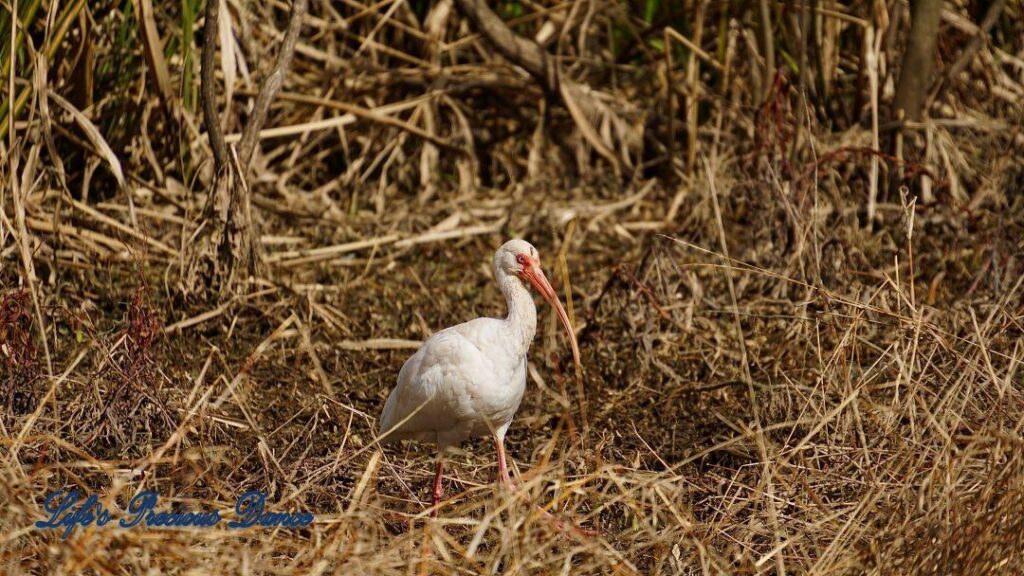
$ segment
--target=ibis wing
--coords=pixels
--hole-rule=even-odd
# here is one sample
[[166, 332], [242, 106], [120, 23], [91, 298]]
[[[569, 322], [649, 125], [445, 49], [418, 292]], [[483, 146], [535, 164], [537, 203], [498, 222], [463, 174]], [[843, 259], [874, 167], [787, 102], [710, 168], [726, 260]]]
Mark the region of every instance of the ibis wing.
[[494, 371], [492, 364], [476, 345], [457, 330], [447, 329], [432, 336], [403, 366], [399, 374], [398, 383], [389, 396], [381, 418], [381, 433], [389, 432], [387, 440], [409, 438], [435, 440], [437, 435], [455, 432], [462, 423], [472, 418], [474, 411], [472, 392], [477, 383], [487, 379]]

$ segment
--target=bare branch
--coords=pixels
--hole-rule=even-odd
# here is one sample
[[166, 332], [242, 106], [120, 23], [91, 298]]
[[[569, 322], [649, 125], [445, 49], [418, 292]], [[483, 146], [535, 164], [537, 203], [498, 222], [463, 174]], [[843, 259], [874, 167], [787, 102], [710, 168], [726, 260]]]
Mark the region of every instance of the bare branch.
[[524, 69], [538, 80], [546, 91], [556, 95], [559, 91], [557, 70], [551, 64], [547, 53], [537, 44], [531, 40], [523, 38], [513, 32], [503, 20], [493, 12], [486, 2], [479, 0], [455, 0], [460, 12], [472, 23], [473, 27], [489, 41], [502, 56]]
[[1006, 0], [996, 0], [990, 4], [977, 32], [965, 48], [960, 56], [935, 87], [930, 98], [934, 98], [942, 90], [944, 86], [952, 81], [970, 65], [974, 58], [985, 42], [991, 30], [998, 20], [1006, 4]]
[[207, 0], [205, 15], [204, 41], [201, 57], [201, 97], [204, 117], [207, 125], [208, 136], [214, 156], [216, 173], [227, 167], [228, 155], [227, 147], [217, 111], [217, 93], [214, 76], [215, 64], [215, 57], [218, 36], [217, 31], [219, 15], [219, 0]]
[[621, 160], [612, 149], [613, 143], [607, 141], [598, 134], [594, 127], [594, 120], [602, 114], [608, 115], [612, 112], [597, 101], [586, 87], [567, 78], [561, 78], [556, 65], [544, 49], [535, 42], [517, 35], [483, 0], [455, 0], [459, 10], [502, 56], [524, 69], [537, 80], [548, 94], [557, 95], [572, 117], [584, 138], [612, 165], [617, 173], [620, 169]]
[[250, 165], [260, 131], [267, 118], [270, 106], [276, 94], [279, 90], [289, 69], [302, 25], [302, 20], [307, 10], [307, 0], [293, 0], [287, 27], [274, 69], [264, 83], [257, 97], [252, 114], [244, 130], [239, 147], [239, 156], [242, 169], [246, 170]]

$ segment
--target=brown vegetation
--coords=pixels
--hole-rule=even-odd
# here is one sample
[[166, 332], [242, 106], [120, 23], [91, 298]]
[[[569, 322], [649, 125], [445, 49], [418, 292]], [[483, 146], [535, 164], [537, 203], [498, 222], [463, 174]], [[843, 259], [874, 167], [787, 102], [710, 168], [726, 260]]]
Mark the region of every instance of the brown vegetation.
[[[22, 24], [13, 34], [7, 4], [0, 6], [3, 83], [0, 248], [0, 564], [4, 573], [121, 573], [1024, 574], [1024, 13], [1019, 2], [945, 2], [929, 49], [934, 73], [914, 81], [922, 116], [891, 121], [914, 11], [904, 3], [535, 2], [407, 1], [214, 2], [18, 0]], [[549, 317], [533, 348], [527, 396], [509, 433], [509, 454], [529, 500], [596, 533], [562, 535], [533, 505], [494, 489], [492, 447], [482, 439], [454, 458], [447, 503], [436, 521], [426, 517], [433, 450], [415, 445], [378, 449], [375, 421], [404, 358], [435, 329], [503, 309], [486, 264], [495, 247], [512, 235], [529, 239], [570, 301], [584, 362], [581, 388]], [[275, 511], [312, 510], [317, 521], [307, 529], [78, 528], [69, 538], [34, 528], [47, 493], [68, 488], [99, 495], [109, 509], [122, 509], [138, 490], [158, 490], [166, 506], [228, 510], [245, 490], [265, 490]]]

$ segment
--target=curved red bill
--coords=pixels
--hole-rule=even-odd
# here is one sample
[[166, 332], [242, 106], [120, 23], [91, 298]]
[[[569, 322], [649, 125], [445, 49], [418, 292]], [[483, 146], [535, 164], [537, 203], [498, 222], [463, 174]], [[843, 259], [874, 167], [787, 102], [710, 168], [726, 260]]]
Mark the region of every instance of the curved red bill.
[[577, 339], [567, 314], [560, 301], [555, 291], [549, 282], [538, 264], [534, 263], [524, 267], [522, 274], [555, 310], [559, 317], [564, 328], [572, 349], [574, 361], [578, 367], [581, 363]]

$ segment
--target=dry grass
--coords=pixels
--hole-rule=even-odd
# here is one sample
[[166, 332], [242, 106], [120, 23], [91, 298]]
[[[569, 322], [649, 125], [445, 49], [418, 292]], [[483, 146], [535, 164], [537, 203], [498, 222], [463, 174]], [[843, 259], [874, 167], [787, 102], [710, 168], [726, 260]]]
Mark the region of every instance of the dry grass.
[[[211, 181], [209, 148], [196, 111], [197, 49], [153, 51], [153, 33], [178, 43], [192, 38], [193, 16], [159, 8], [138, 45], [120, 39], [137, 24], [114, 6], [90, 7], [90, 39], [57, 28], [40, 36], [53, 51], [47, 74], [11, 72], [11, 86], [32, 92], [6, 139], [0, 239], [0, 565], [5, 573], [113, 573], [1024, 574], [1024, 166], [1021, 8], [1013, 5], [961, 77], [946, 80], [928, 120], [892, 151], [881, 151], [877, 106], [892, 82], [901, 33], [887, 35], [888, 12], [823, 8], [809, 77], [767, 74], [792, 52], [792, 37], [758, 28], [763, 14], [785, 30], [800, 28], [770, 2], [731, 23], [710, 3], [699, 30], [674, 30], [630, 16], [626, 3], [526, 3], [502, 16], [530, 38], [555, 24], [546, 46], [573, 81], [596, 89], [589, 135], [563, 93], [549, 97], [469, 30], [450, 3], [377, 3], [345, 2], [312, 2], [291, 72], [270, 115], [249, 181], [266, 273], [219, 302], [182, 297], [184, 259]], [[455, 457], [440, 519], [426, 516], [433, 453], [427, 446], [376, 447], [376, 418], [410, 348], [446, 324], [504, 312], [487, 265], [493, 248], [512, 235], [531, 239], [560, 285], [558, 254], [564, 253], [583, 358], [584, 417], [569, 357], [548, 314], [532, 351], [529, 390], [508, 438], [525, 499], [495, 489], [492, 446], [481, 439]], [[34, 528], [46, 493], [66, 487], [99, 494], [112, 509], [146, 488], [179, 507], [228, 510], [245, 490], [264, 489], [278, 510], [313, 510], [317, 522], [303, 530], [80, 529], [67, 539]], [[287, 3], [227, 3], [237, 43], [219, 72], [240, 104], [251, 102], [286, 20]], [[973, 34], [965, 8], [952, 3], [940, 43], [940, 64], [957, 61], [956, 42]], [[526, 499], [597, 533], [561, 533]], [[93, 77], [68, 63], [86, 43], [101, 63]], [[229, 144], [246, 116], [238, 104], [224, 118]], [[880, 39], [867, 58], [861, 42], [868, 26]], [[82, 6], [59, 2], [48, 5], [56, 17]], [[78, 94], [89, 81], [105, 88], [93, 97]]]

